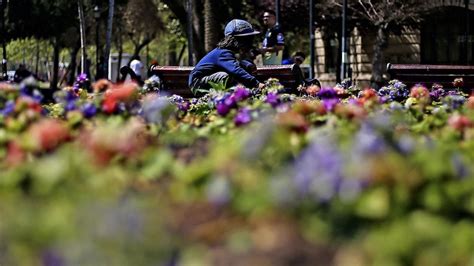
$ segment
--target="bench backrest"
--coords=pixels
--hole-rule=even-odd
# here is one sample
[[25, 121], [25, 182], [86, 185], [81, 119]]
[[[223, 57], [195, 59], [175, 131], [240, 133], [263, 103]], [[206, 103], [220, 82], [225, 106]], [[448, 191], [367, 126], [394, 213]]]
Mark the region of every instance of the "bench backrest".
[[[170, 66], [154, 66], [149, 70], [153, 73], [158, 75], [161, 79], [163, 83], [163, 90], [171, 93], [180, 95], [184, 97], [194, 97], [188, 86], [188, 77], [193, 68], [194, 67]], [[297, 65], [276, 65], [274, 66], [263, 66], [257, 67], [256, 77], [259, 81], [263, 82], [270, 78], [277, 78], [283, 86], [290, 88], [295, 88], [303, 82], [298, 74], [299, 68]]]
[[434, 83], [438, 83], [442, 85], [446, 88], [451, 88], [453, 87], [452, 83], [455, 78], [463, 78], [465, 86], [465, 88], [470, 89], [474, 88], [474, 66], [456, 65], [432, 65], [410, 64], [387, 64], [387, 71], [390, 75], [390, 79], [397, 79], [410, 86], [419, 83], [425, 84], [427, 87]]

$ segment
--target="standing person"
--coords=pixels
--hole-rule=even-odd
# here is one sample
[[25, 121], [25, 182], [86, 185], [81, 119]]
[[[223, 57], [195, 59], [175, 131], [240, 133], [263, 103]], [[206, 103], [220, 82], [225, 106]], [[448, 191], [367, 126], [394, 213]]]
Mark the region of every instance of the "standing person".
[[142, 71], [144, 67], [144, 66], [140, 59], [140, 56], [137, 55], [137, 56], [132, 57], [132, 61], [130, 63], [130, 67], [135, 74], [138, 80], [139, 79], [141, 82], [142, 78]]
[[263, 22], [267, 29], [262, 45], [261, 52], [264, 65], [278, 65], [282, 63], [282, 57], [284, 45], [284, 37], [279, 25], [276, 24], [276, 16], [274, 11], [270, 10], [266, 10], [263, 15]]
[[228, 85], [239, 83], [251, 88], [257, 88], [262, 89], [265, 85], [257, 80], [253, 75], [249, 73], [254, 66], [251, 62], [247, 61], [240, 62], [237, 58], [237, 54], [242, 55], [246, 55], [251, 48], [254, 36], [260, 32], [254, 30], [251, 24], [245, 20], [235, 19], [226, 24], [224, 35], [226, 36], [217, 44], [217, 47], [202, 58], [191, 72], [188, 80], [188, 84], [195, 95], [201, 95], [207, 93], [211, 87], [209, 82], [217, 83], [224, 82]]
[[18, 70], [17, 68], [14, 75], [14, 79], [13, 79], [15, 83], [19, 83], [28, 77], [32, 76], [32, 73], [28, 70], [24, 64], [20, 64], [18, 68]]

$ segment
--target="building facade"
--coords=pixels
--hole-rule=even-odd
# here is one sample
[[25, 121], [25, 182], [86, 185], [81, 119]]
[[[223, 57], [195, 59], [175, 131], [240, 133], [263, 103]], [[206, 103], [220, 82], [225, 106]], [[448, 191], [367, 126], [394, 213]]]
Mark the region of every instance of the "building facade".
[[[384, 63], [416, 64], [474, 65], [474, 0], [470, 0], [467, 10], [465, 0], [435, 0], [429, 13], [424, 18], [422, 24], [415, 29], [405, 28], [400, 35], [390, 35], [387, 47], [384, 51]], [[340, 39], [339, 32], [327, 32], [317, 29], [315, 33], [316, 39], [316, 63], [315, 67], [316, 75], [324, 85], [333, 85], [337, 82], [340, 68]], [[349, 43], [350, 53], [349, 59], [352, 78], [355, 82], [365, 86], [370, 84], [375, 33], [367, 32], [355, 27], [351, 30]], [[383, 76], [389, 79], [388, 75]]]

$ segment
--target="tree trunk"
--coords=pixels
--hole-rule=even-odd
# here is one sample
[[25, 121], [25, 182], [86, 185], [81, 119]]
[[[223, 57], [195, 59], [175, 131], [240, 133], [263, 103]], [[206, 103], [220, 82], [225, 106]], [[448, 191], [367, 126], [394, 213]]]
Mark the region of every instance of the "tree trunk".
[[80, 26], [79, 24], [80, 31], [81, 51], [81, 73], [87, 73], [86, 64], [87, 57], [86, 44], [85, 22], [84, 14], [83, 1], [84, 0], [78, 0], [77, 2], [78, 6], [79, 20]]
[[3, 48], [2, 60], [1, 65], [2, 63], [2, 73], [4, 78], [7, 79], [7, 62], [6, 43], [6, 38], [5, 19], [5, 12], [7, 5], [7, 1], [1, 1], [0, 6], [0, 13], [1, 11], [0, 18], [1, 33], [2, 37], [1, 39], [2, 41], [2, 50]]
[[194, 0], [193, 11], [193, 45], [196, 63], [203, 57], [207, 54], [204, 43], [205, 34], [204, 29], [204, 18], [202, 14], [202, 10], [204, 9], [203, 0]]
[[[199, 34], [199, 25], [202, 18], [202, 14], [197, 12], [195, 7], [199, 5], [198, 0], [194, 0], [194, 9], [195, 11], [193, 15], [194, 22], [193, 23], [193, 49], [198, 60], [206, 54], [204, 46], [204, 42], [202, 38], [203, 34]], [[184, 30], [187, 28], [187, 15], [185, 1], [163, 0], [163, 1], [170, 9], [177, 18]]]
[[378, 89], [383, 83], [383, 76], [385, 65], [384, 55], [384, 51], [388, 44], [388, 32], [385, 30], [383, 25], [378, 27], [375, 40], [374, 47], [373, 46], [374, 51], [372, 63], [372, 73], [371, 84], [373, 88]]
[[58, 79], [59, 65], [60, 48], [59, 41], [59, 37], [55, 37], [53, 42], [53, 70], [52, 77], [50, 85], [50, 88], [53, 90], [57, 90]]
[[107, 25], [106, 36], [106, 45], [104, 55], [104, 64], [105, 62], [104, 69], [104, 74], [107, 78], [109, 75], [108, 63], [110, 54], [111, 46], [112, 33], [113, 21], [115, 2], [114, 0], [109, 0], [109, 8]]
[[141, 50], [153, 40], [152, 38], [145, 38], [140, 44], [136, 45], [135, 45], [134, 49], [134, 53], [133, 56], [137, 56], [139, 55]]
[[38, 75], [39, 73], [39, 69], [40, 53], [40, 46], [39, 41], [37, 38], [35, 41], [36, 47], [35, 64], [35, 74]]
[[217, 12], [217, 5], [216, 0], [204, 0], [204, 21], [205, 41], [204, 39], [206, 53], [215, 48], [218, 41], [218, 31], [219, 33], [216, 10]]
[[175, 41], [171, 41], [168, 47], [167, 59], [164, 63], [162, 62], [165, 65], [178, 65], [177, 62], [176, 44], [176, 42]]
[[70, 63], [68, 69], [67, 84], [69, 85], [73, 85], [74, 81], [75, 81], [77, 64], [77, 55], [80, 49], [80, 45], [76, 44], [72, 50], [71, 49], [70, 58]]
[[180, 65], [186, 48], [186, 44], [183, 44], [183, 45], [178, 56], [178, 57], [177, 61], [176, 61], [178, 65]]
[[117, 71], [117, 75], [116, 82], [118, 82], [120, 78], [120, 71], [122, 58], [123, 52], [123, 43], [121, 35], [121, 30], [119, 30], [120, 37], [119, 35], [118, 38], [118, 58]]

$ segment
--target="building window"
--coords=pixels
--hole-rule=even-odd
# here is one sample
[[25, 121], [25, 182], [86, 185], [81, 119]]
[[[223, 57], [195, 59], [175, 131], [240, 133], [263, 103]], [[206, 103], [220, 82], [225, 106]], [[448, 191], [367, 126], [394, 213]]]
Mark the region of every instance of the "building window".
[[444, 7], [436, 10], [426, 18], [421, 30], [421, 63], [428, 64], [474, 64], [474, 28], [471, 26], [474, 25], [474, 12], [470, 10], [469, 19], [470, 27], [466, 22], [466, 9], [458, 7]]
[[327, 32], [323, 37], [324, 41], [325, 57], [325, 72], [328, 73], [337, 73], [338, 67], [339, 42], [338, 38], [337, 33], [331, 32]]

